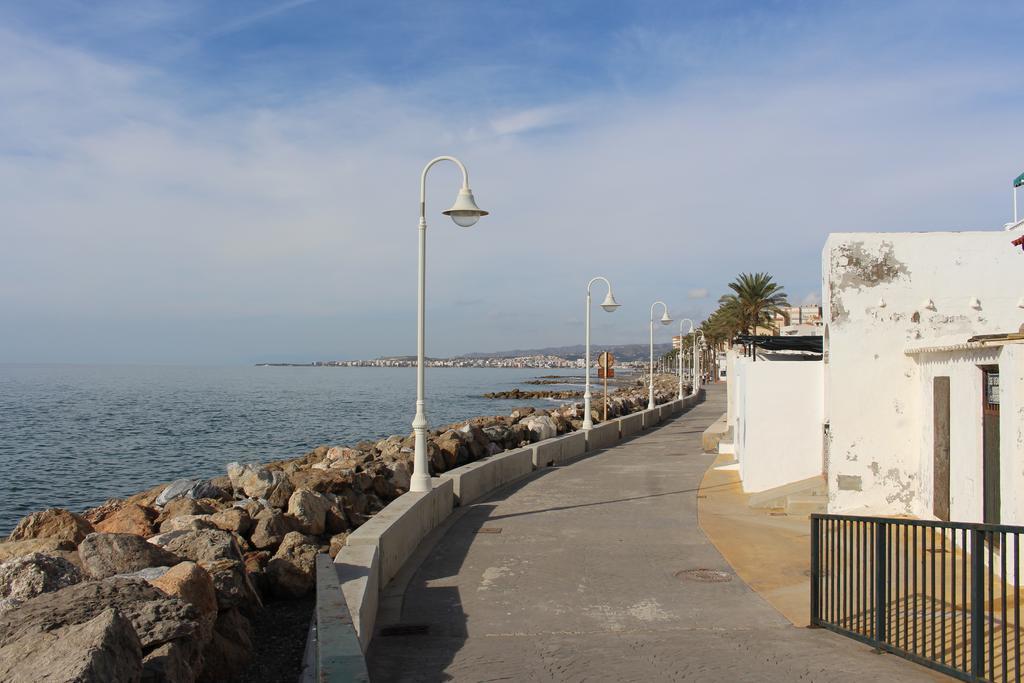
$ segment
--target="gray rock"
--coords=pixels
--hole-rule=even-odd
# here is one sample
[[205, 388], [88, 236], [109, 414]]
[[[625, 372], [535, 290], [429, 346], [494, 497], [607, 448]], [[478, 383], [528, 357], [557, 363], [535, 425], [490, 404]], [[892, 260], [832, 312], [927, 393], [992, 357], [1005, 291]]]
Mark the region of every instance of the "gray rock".
[[138, 536], [131, 534], [118, 534], [92, 533], [83, 540], [79, 547], [79, 553], [83, 567], [89, 576], [100, 579], [133, 572], [151, 567], [172, 566], [181, 561], [180, 557]]
[[102, 581], [86, 581], [52, 592], [39, 595], [0, 617], [0, 647], [4, 647], [18, 639], [88, 622], [109, 608], [115, 608], [130, 621], [141, 642], [143, 651], [149, 652], [165, 643], [179, 640], [194, 651], [193, 657], [197, 658], [205, 644], [198, 636], [200, 632], [199, 613], [194, 607], [174, 598], [168, 597], [156, 588], [143, 581], [112, 578]]
[[231, 533], [218, 529], [205, 529], [186, 532], [168, 541], [164, 548], [182, 558], [188, 559], [198, 563], [227, 559], [241, 562], [244, 558]]
[[81, 623], [68, 625], [48, 632], [35, 632], [5, 643], [0, 649], [0, 681], [24, 681], [127, 682], [139, 681], [142, 669], [142, 646], [131, 622], [116, 608], [106, 608], [90, 619]]
[[531, 415], [520, 422], [524, 425], [531, 431], [531, 441], [539, 441], [552, 438], [558, 435], [558, 429], [556, 424], [552, 418], [546, 415]]
[[225, 497], [225, 491], [211, 482], [211, 480], [202, 480], [198, 482], [188, 491], [187, 496], [193, 499], [220, 499]]
[[157, 498], [155, 502], [156, 505], [162, 507], [175, 498], [186, 497], [188, 494], [202, 480], [194, 479], [179, 479], [170, 483]]
[[151, 567], [134, 572], [116, 575], [109, 578], [122, 579], [130, 579], [150, 581], [160, 578], [172, 568], [168, 566], [160, 566], [158, 567]]
[[7, 600], [6, 605], [0, 603], [0, 614], [24, 601], [46, 592], [55, 591], [80, 582], [83, 578], [80, 569], [63, 558], [49, 556], [39, 553], [33, 553], [0, 564], [0, 597]]

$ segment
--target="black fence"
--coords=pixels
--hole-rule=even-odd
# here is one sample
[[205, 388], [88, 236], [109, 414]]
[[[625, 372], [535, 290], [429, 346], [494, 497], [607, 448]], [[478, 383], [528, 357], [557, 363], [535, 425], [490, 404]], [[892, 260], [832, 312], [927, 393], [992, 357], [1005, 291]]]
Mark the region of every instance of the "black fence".
[[1020, 624], [1020, 545], [1024, 527], [871, 517], [813, 514], [811, 518], [811, 626], [827, 628], [966, 681], [1022, 681]]

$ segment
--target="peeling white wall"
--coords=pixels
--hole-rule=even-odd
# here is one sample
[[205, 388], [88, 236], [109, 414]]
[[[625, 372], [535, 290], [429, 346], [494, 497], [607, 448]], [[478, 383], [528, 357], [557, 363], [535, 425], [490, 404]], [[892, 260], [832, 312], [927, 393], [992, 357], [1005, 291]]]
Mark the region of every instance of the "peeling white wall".
[[[903, 353], [908, 346], [961, 344], [973, 335], [1016, 332], [1024, 321], [1024, 310], [1017, 305], [1024, 292], [1024, 255], [1010, 245], [1013, 233], [995, 231], [947, 233], [850, 233], [829, 235], [822, 258], [824, 315], [828, 330], [828, 362], [825, 369], [825, 408], [830, 430], [828, 453], [829, 510], [918, 515], [930, 513], [930, 497], [923, 498], [921, 431], [931, 429], [930, 413], [925, 422], [917, 360]], [[973, 503], [962, 496], [961, 503], [968, 510]], [[971, 307], [973, 297], [981, 303], [978, 309]]]
[[739, 427], [735, 444], [743, 490], [748, 493], [759, 492], [822, 474], [823, 366], [820, 361], [753, 361], [748, 358], [738, 358], [734, 364], [734, 377], [738, 378], [743, 389], [738, 398], [737, 413]]

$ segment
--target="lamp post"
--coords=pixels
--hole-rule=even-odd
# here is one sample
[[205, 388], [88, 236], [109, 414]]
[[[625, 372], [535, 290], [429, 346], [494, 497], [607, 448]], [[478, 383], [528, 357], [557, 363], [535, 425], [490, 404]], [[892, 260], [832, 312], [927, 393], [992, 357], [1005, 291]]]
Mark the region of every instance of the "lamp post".
[[427, 163], [421, 175], [420, 192], [418, 283], [417, 356], [417, 388], [416, 411], [412, 424], [415, 442], [414, 457], [414, 470], [411, 478], [410, 491], [417, 492], [430, 491], [432, 486], [429, 472], [426, 443], [428, 424], [425, 413], [424, 387], [425, 351], [425, 270], [426, 240], [425, 197], [427, 172], [440, 161], [449, 161], [457, 165], [462, 173], [462, 186], [452, 207], [441, 213], [450, 216], [459, 227], [472, 227], [480, 217], [489, 214], [476, 205], [469, 183], [467, 170], [460, 160], [450, 156], [439, 156]]
[[656, 306], [660, 305], [663, 309], [663, 314], [659, 322], [664, 325], [670, 324], [672, 320], [668, 312], [667, 305], [661, 301], [657, 301], [651, 306], [650, 313], [650, 323], [649, 327], [650, 339], [649, 387], [649, 398], [648, 409], [652, 409], [656, 407], [655, 402], [653, 381], [654, 369], [653, 335], [654, 329], [654, 311]]
[[594, 282], [601, 280], [608, 286], [608, 292], [601, 306], [606, 312], [614, 312], [620, 305], [614, 298], [610, 283], [606, 278], [599, 276], [589, 280], [587, 287], [585, 325], [585, 354], [586, 362], [585, 373], [584, 416], [582, 428], [586, 430], [592, 429], [593, 425], [591, 410], [591, 402], [592, 396], [590, 386], [591, 359], [590, 350], [590, 320], [591, 298], [591, 288]]
[[678, 352], [678, 399], [684, 399], [683, 386], [683, 351], [684, 347], [683, 324], [688, 322], [690, 326], [689, 332], [687, 334], [693, 333], [694, 327], [693, 321], [687, 318], [685, 318], [680, 321], [680, 342]]
[[693, 393], [696, 394], [700, 387], [700, 374], [702, 367], [698, 345], [697, 334], [700, 334], [700, 349], [703, 349], [705, 338], [703, 331], [701, 329], [697, 329], [694, 334], [693, 363], [694, 370]]

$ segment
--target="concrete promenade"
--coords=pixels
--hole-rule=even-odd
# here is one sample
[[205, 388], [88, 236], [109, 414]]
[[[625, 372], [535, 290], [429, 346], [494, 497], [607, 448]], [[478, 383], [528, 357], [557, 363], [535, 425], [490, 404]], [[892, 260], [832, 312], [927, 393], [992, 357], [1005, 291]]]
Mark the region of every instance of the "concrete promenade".
[[934, 673], [893, 656], [874, 654], [869, 647], [826, 631], [796, 628], [738, 578], [697, 524], [697, 489], [714, 456], [701, 453], [701, 432], [724, 412], [724, 388], [710, 387], [707, 401], [688, 413], [612, 448], [562, 467], [541, 470], [525, 480], [455, 513], [437, 533], [418, 566], [408, 567], [382, 609], [378, 626], [384, 628], [371, 645], [367, 660], [373, 681], [605, 681], [793, 681], [936, 680]]

